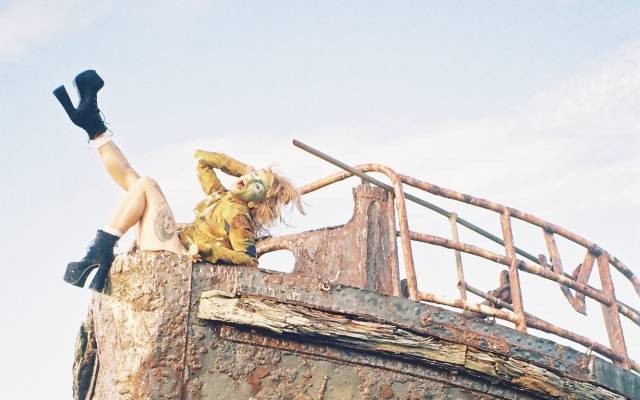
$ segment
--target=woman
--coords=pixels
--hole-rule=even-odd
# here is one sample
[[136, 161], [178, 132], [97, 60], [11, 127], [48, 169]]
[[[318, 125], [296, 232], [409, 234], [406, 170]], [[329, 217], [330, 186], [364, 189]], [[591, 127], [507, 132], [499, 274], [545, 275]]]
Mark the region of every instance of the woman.
[[[74, 80], [80, 96], [79, 107], [74, 108], [63, 85], [55, 89], [54, 94], [63, 106], [73, 123], [85, 130], [98, 153], [109, 175], [126, 193], [106, 227], [98, 231], [95, 239], [82, 260], [68, 264], [64, 277], [66, 282], [83, 288], [88, 275], [95, 268], [99, 268], [90, 286], [92, 290], [103, 291], [114, 255], [113, 250], [119, 238], [133, 226], [138, 224], [137, 245], [140, 250], [168, 251], [179, 254], [187, 253], [194, 261], [200, 259], [214, 263], [240, 264], [257, 267], [257, 257], [254, 238], [256, 233], [263, 233], [270, 224], [281, 217], [282, 206], [294, 202], [302, 214], [299, 194], [291, 183], [269, 169], [256, 170], [223, 154], [197, 150], [194, 155], [197, 162], [197, 172], [200, 183], [207, 197], [196, 206], [194, 222], [178, 232], [173, 214], [157, 182], [150, 177], [141, 177], [132, 167], [122, 152], [106, 134], [106, 128], [97, 105], [97, 93], [104, 86], [104, 82], [94, 70], [81, 72]], [[229, 190], [222, 185], [215, 172], [215, 168], [239, 178]]]

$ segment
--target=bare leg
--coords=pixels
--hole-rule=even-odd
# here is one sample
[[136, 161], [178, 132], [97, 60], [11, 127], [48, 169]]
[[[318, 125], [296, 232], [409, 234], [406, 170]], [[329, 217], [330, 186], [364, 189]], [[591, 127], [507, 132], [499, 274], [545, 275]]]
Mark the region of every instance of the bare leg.
[[109, 226], [114, 228], [124, 233], [134, 225], [138, 223], [138, 246], [140, 250], [165, 250], [180, 254], [182, 249], [175, 227], [175, 220], [167, 202], [158, 185], [152, 178], [142, 177], [133, 183], [125, 197], [118, 206], [110, 222]]
[[[126, 191], [140, 178], [139, 174], [133, 169], [125, 156], [115, 143], [111, 141], [103, 144], [98, 148], [98, 153], [106, 170], [115, 182]], [[100, 137], [96, 138], [96, 141], [100, 139]]]
[[143, 179], [139, 179], [138, 183], [134, 183], [124, 197], [120, 202], [115, 210], [108, 226], [114, 228], [123, 233], [127, 232], [131, 227], [140, 221], [146, 208], [146, 196]]

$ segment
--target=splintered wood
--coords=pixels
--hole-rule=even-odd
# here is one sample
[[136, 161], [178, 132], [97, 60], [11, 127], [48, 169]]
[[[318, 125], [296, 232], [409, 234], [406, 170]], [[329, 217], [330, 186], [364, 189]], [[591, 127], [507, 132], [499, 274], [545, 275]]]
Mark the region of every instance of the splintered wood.
[[197, 316], [202, 319], [214, 320], [262, 328], [278, 333], [291, 333], [322, 338], [329, 338], [333, 341], [366, 350], [374, 350], [461, 365], [465, 363], [465, 346], [453, 343], [438, 343], [434, 338], [417, 335], [408, 331], [389, 324], [350, 319], [342, 315], [291, 304], [279, 303], [263, 299], [246, 297], [235, 297], [229, 293], [213, 290], [202, 294]]
[[354, 348], [402, 357], [431, 362], [439, 362], [478, 372], [490, 377], [498, 377], [513, 384], [544, 395], [571, 399], [576, 398], [597, 400], [604, 399], [623, 399], [623, 397], [591, 384], [566, 378], [555, 372], [527, 362], [426, 335], [422, 335], [392, 324], [376, 322], [341, 314], [332, 313], [297, 304], [285, 303], [263, 298], [250, 296], [237, 296], [233, 294], [216, 290], [202, 293], [197, 313], [198, 318], [265, 329], [280, 334], [286, 333], [303, 336], [308, 339], [334, 343]]

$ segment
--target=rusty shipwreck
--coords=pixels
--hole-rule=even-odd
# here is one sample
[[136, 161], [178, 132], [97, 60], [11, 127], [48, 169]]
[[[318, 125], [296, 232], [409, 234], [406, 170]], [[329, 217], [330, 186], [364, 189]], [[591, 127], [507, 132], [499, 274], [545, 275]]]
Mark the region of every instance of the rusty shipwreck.
[[[258, 247], [259, 254], [286, 249], [296, 257], [292, 273], [273, 272], [261, 264], [261, 269], [200, 263], [192, 265], [183, 257], [161, 252], [141, 252], [119, 255], [112, 268], [107, 293], [93, 296], [88, 315], [78, 337], [74, 370], [74, 395], [76, 399], [526, 399], [640, 399], [640, 364], [629, 357], [620, 318], [640, 324], [640, 313], [616, 297], [611, 274], [621, 274], [640, 296], [640, 280], [618, 259], [590, 241], [563, 228], [513, 208], [443, 188], [398, 173], [380, 164], [366, 164], [301, 187], [306, 194], [358, 174], [374, 171], [386, 175], [391, 185], [381, 188], [364, 182], [353, 189], [354, 215], [345, 225], [261, 240]], [[604, 344], [528, 313], [521, 295], [522, 273], [557, 283], [568, 302], [563, 305], [585, 315], [587, 298], [599, 303], [610, 343]], [[498, 238], [448, 211], [429, 207], [451, 220], [451, 236], [442, 237], [410, 230], [406, 203], [403, 185], [494, 212], [503, 232]], [[415, 241], [450, 249], [457, 278], [458, 298], [423, 292], [418, 287], [412, 252]], [[500, 287], [491, 291], [480, 290], [465, 279], [461, 255], [488, 259], [498, 267], [491, 274], [500, 277]], [[534, 256], [514, 246], [511, 223], [516, 219], [534, 225], [546, 244], [548, 255]], [[565, 273], [555, 238], [566, 238], [583, 249], [584, 258], [574, 271]], [[460, 242], [457, 229], [461, 224], [501, 245], [500, 252]], [[541, 330], [590, 349], [584, 353], [535, 334]], [[598, 278], [589, 280], [595, 268]], [[401, 265], [406, 279], [401, 279]]]

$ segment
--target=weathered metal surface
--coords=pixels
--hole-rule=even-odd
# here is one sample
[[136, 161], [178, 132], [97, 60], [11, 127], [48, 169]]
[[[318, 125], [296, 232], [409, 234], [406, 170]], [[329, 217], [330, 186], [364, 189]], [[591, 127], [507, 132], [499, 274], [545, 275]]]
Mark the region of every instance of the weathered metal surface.
[[213, 350], [206, 354], [214, 367], [206, 373], [215, 380], [226, 380], [228, 375], [234, 377], [224, 385], [221, 391], [212, 386], [203, 385], [201, 398], [303, 399], [307, 400], [380, 399], [448, 399], [479, 400], [498, 399], [541, 399], [524, 391], [515, 391], [502, 387], [496, 382], [470, 378], [456, 370], [445, 370], [360, 352], [310, 341], [300, 341], [254, 330], [222, 326], [216, 343], [212, 343]]
[[[587, 250], [583, 262], [579, 265], [578, 270], [579, 268], [578, 275], [576, 281], [582, 284], [587, 284], [592, 272], [593, 267], [595, 259], [594, 254], [589, 250]], [[574, 296], [580, 305], [580, 311], [584, 310], [584, 314], [586, 315], [586, 310], [585, 297], [584, 293], [579, 292], [575, 292]], [[584, 306], [581, 305], [584, 304]]]
[[[488, 322], [465, 319], [461, 314], [397, 297], [387, 296], [355, 288], [336, 286], [328, 288], [322, 286], [322, 282], [312, 278], [260, 271], [240, 267], [208, 268], [204, 263], [194, 266], [194, 296], [212, 289], [235, 293], [241, 296], [254, 296], [287, 304], [300, 305], [327, 312], [395, 325], [403, 329], [479, 349], [481, 353], [488, 352], [519, 360], [525, 360], [533, 365], [544, 368], [569, 379], [600, 385], [591, 368], [597, 358], [554, 343], [547, 340], [520, 333], [514, 330]], [[640, 395], [640, 381], [636, 375], [626, 372], [635, 382], [635, 395]], [[199, 357], [198, 352], [191, 351], [189, 354]], [[284, 335], [282, 340], [290, 340], [290, 336]], [[194, 304], [198, 303], [197, 298], [193, 299]], [[305, 338], [300, 341], [313, 340]]]
[[629, 398], [634, 400], [639, 398], [638, 393], [640, 390], [638, 382], [637, 375], [627, 373], [627, 371], [616, 367], [610, 363], [598, 358], [594, 358], [591, 369], [598, 382], [599, 382], [605, 387], [619, 388], [618, 392], [628, 394]]
[[393, 196], [381, 189], [368, 185], [360, 185], [354, 189], [354, 213], [350, 221], [341, 226], [268, 239], [258, 242], [258, 254], [279, 249], [287, 249], [295, 255], [294, 273], [318, 278], [335, 284], [339, 283], [399, 296], [399, 273], [395, 234], [396, 230], [393, 206]]
[[[588, 252], [597, 255], [604, 252], [599, 246], [570, 231], [534, 216], [500, 204], [443, 188], [405, 175], [397, 174], [387, 167], [377, 164], [365, 164], [352, 167], [309, 146], [294, 140], [295, 145], [345, 170], [301, 187], [302, 193], [306, 193], [345, 179], [355, 174], [365, 180], [395, 193], [396, 198], [406, 198], [449, 218], [455, 214], [414, 196], [403, 192], [399, 181], [434, 194], [488, 209], [500, 214], [504, 229], [504, 215], [510, 215], [543, 228], [548, 245], [553, 243], [549, 243], [549, 234], [557, 233], [582, 246], [586, 247]], [[587, 285], [590, 269], [585, 269], [585, 275], [576, 277], [557, 270], [557, 261], [554, 265], [555, 279], [560, 283], [563, 292], [572, 305], [578, 312], [585, 313], [584, 292], [573, 295], [568, 288], [575, 284], [593, 289]], [[544, 261], [513, 245], [510, 245], [496, 236], [463, 219], [456, 216], [457, 222], [466, 227], [497, 243], [537, 264], [544, 264]], [[639, 296], [640, 294], [640, 280], [629, 268], [612, 255], [609, 262], [621, 272], [632, 284]], [[520, 317], [515, 322], [519, 330], [525, 330], [518, 280], [513, 280], [515, 313]], [[614, 299], [616, 303], [612, 308], [606, 300], [602, 303], [626, 316], [640, 326], [640, 313]], [[384, 172], [393, 183], [393, 187], [363, 174], [368, 171]], [[550, 278], [538, 265], [521, 262], [518, 263], [529, 269], [531, 273]], [[415, 281], [414, 276], [408, 276], [407, 287], [411, 298], [416, 298], [417, 286], [412, 285]], [[403, 248], [407, 248], [407, 235], [405, 226], [401, 224], [400, 235], [402, 239]], [[403, 201], [398, 203], [398, 215], [406, 216]], [[640, 366], [631, 359], [628, 363], [634, 370], [640, 372]], [[517, 275], [516, 268], [511, 268], [511, 275]], [[408, 272], [414, 269], [407, 264]], [[466, 296], [462, 292], [461, 301]], [[564, 282], [557, 277], [566, 278]], [[629, 358], [626, 353], [622, 358]], [[515, 257], [507, 257], [513, 261]], [[619, 356], [614, 361], [619, 361]], [[459, 250], [455, 249], [458, 255]]]
[[517, 329], [522, 332], [526, 332], [526, 323], [524, 315], [524, 310], [520, 285], [518, 266], [518, 261], [516, 257], [513, 235], [511, 225], [511, 218], [508, 211], [504, 210], [500, 217], [503, 235], [504, 245], [509, 268], [508, 272], [512, 298], [513, 310], [517, 318], [515, 322]]
[[[543, 224], [551, 262], [550, 266], [543, 255], [530, 261], [517, 260], [510, 217], [519, 211], [488, 202], [483, 205], [501, 214], [506, 256], [460, 242], [457, 236], [457, 215], [450, 213], [454, 240], [409, 231], [401, 181], [408, 182], [389, 168], [371, 163], [358, 169], [385, 173], [393, 183], [392, 193], [365, 184], [354, 189], [355, 205], [352, 220], [342, 226], [266, 240], [258, 244], [259, 254], [277, 249], [289, 249], [297, 259], [291, 275], [235, 266], [191, 265], [185, 258], [162, 252], [142, 252], [118, 258], [111, 272], [108, 293], [93, 298], [88, 319], [81, 330], [74, 368], [74, 396], [78, 399], [140, 399], [155, 398], [194, 399], [293, 399], [542, 398], [582, 398], [591, 399], [640, 398], [640, 377], [593, 356], [472, 316], [470, 310], [511, 321], [523, 332], [527, 326], [568, 338], [612, 359], [620, 367], [640, 370], [638, 363], [628, 360], [618, 314], [622, 314], [637, 322], [640, 318], [637, 311], [616, 299], [608, 264], [614, 265], [634, 283], [635, 276], [596, 245], [589, 246], [584, 261], [569, 276], [563, 270], [553, 233], [563, 234], [555, 225]], [[601, 302], [612, 349], [526, 313], [520, 298], [518, 269], [558, 282], [578, 308], [587, 295]], [[410, 239], [455, 249], [461, 299], [447, 299], [438, 294], [417, 291]], [[465, 283], [459, 252], [471, 253], [510, 267], [497, 290], [485, 293]], [[412, 298], [465, 309], [461, 314], [400, 297], [395, 211], [398, 216], [408, 282], [407, 291]], [[587, 285], [596, 257], [602, 282], [602, 290]], [[487, 299], [482, 305], [465, 301], [465, 289]], [[336, 181], [334, 176], [314, 186], [318, 187]], [[474, 204], [475, 199], [465, 195], [463, 201]], [[536, 218], [524, 215], [536, 224]]]
[[[620, 360], [616, 360], [616, 364], [625, 368], [629, 368], [630, 366], [627, 354], [626, 346], [619, 315], [619, 311], [616, 302], [613, 300], [609, 306], [602, 305], [602, 310], [605, 322], [605, 326], [607, 331], [612, 350], [620, 356]], [[609, 257], [606, 252], [597, 257], [599, 273], [602, 286], [602, 291], [608, 295], [611, 299], [615, 299], [615, 292], [609, 269]]]
[[[293, 274], [275, 273], [238, 266], [215, 266], [205, 263], [190, 266], [183, 258], [165, 253], [139, 252], [132, 256], [119, 256], [111, 275], [108, 293], [93, 298], [92, 309], [98, 355], [97, 373], [87, 380], [95, 383], [94, 393], [85, 399], [150, 399], [163, 398], [186, 399], [370, 399], [389, 398], [516, 399], [539, 398], [535, 391], [557, 397], [555, 386], [575, 381], [575, 393], [591, 393], [592, 387], [607, 388], [600, 398], [617, 398], [612, 393], [626, 393], [630, 397], [640, 394], [640, 383], [637, 376], [611, 366], [601, 366], [602, 361], [557, 344], [484, 321], [467, 320], [460, 314], [410, 300], [345, 286], [328, 285], [323, 280]], [[248, 330], [221, 323], [198, 319], [196, 315], [202, 292], [220, 290], [265, 302], [276, 302], [288, 307], [301, 307], [357, 327], [376, 326], [391, 337], [396, 332], [406, 332], [405, 338], [431, 338], [405, 355], [392, 340], [385, 346], [369, 349], [351, 345], [347, 339], [336, 340], [336, 335], [322, 337], [307, 334], [275, 333], [262, 329]], [[464, 362], [448, 363], [442, 359], [419, 358], [429, 352], [429, 341], [446, 342], [453, 348], [464, 347]], [[527, 378], [528, 374], [543, 374], [540, 382]], [[439, 352], [445, 360], [452, 356]]]
[[314, 339], [347, 346], [352, 348], [392, 355], [404, 358], [447, 364], [494, 377], [499, 377], [506, 384], [513, 384], [542, 395], [567, 398], [578, 392], [585, 398], [596, 400], [611, 399], [621, 399], [622, 397], [595, 385], [567, 379], [553, 372], [524, 361], [477, 349], [461, 344], [439, 339], [426, 335], [421, 335], [390, 324], [370, 321], [354, 317], [325, 312], [301, 305], [289, 304], [251, 296], [237, 296], [224, 292], [214, 290], [202, 293], [197, 314], [199, 318], [266, 329], [279, 334], [287, 333], [301, 336], [303, 340]]
[[86, 321], [82, 323], [76, 339], [73, 369], [73, 400], [82, 400], [87, 398], [91, 398], [93, 389], [97, 375], [98, 359], [97, 348], [94, 329], [93, 314], [90, 310], [87, 316]]
[[[578, 244], [587, 248], [587, 257], [584, 264], [589, 267], [593, 266], [585, 263], [590, 254], [599, 256], [603, 251], [600, 247], [584, 238], [556, 225], [547, 222], [539, 218], [500, 204], [447, 189], [401, 174], [389, 177], [395, 181], [399, 178], [404, 183], [437, 195], [485, 208], [503, 214], [506, 210], [512, 216], [543, 228], [546, 232], [559, 234]], [[514, 251], [518, 254], [533, 262], [519, 261], [518, 268], [533, 274], [556, 281], [563, 287], [573, 288], [576, 292], [576, 302], [583, 301], [585, 294], [604, 304], [609, 305], [613, 300], [617, 305], [618, 312], [640, 326], [640, 313], [617, 299], [609, 299], [587, 283], [591, 269], [586, 267], [583, 274], [576, 277], [565, 273], [559, 274], [550, 271], [544, 266], [545, 262], [515, 246]], [[302, 193], [307, 193], [345, 179], [355, 174], [388, 190], [393, 190], [390, 186], [367, 176], [362, 173], [379, 170], [384, 166], [377, 164], [363, 164], [352, 168], [347, 166], [347, 171], [343, 171], [300, 187]], [[494, 253], [472, 246], [428, 235], [410, 232], [411, 239], [447, 247], [459, 251], [464, 245], [474, 254], [502, 263], [500, 256], [494, 257]], [[610, 256], [610, 263], [624, 275], [632, 284], [636, 291], [640, 296], [640, 279], [625, 265], [615, 257]], [[504, 241], [457, 216], [457, 222], [497, 243], [504, 245]], [[407, 198], [450, 218], [453, 213], [408, 194], [403, 194]], [[640, 373], [640, 364], [629, 359], [630, 367]], [[564, 330], [553, 326], [554, 331], [566, 331]], [[318, 155], [318, 151], [313, 149], [312, 153]], [[614, 357], [613, 360], [618, 361], [620, 357]], [[326, 159], [325, 155], [319, 155]]]
[[[350, 315], [374, 316], [380, 320], [413, 329], [425, 329], [425, 333], [441, 338], [453, 340], [464, 338], [469, 344], [490, 350], [500, 350], [515, 355], [522, 352], [544, 359], [556, 368], [579, 371], [579, 365], [586, 366], [591, 358], [571, 349], [570, 355], [564, 353], [569, 348], [553, 345], [550, 341], [526, 335], [514, 335], [515, 331], [500, 325], [464, 319], [459, 314], [426, 304], [413, 302], [399, 297], [386, 296], [345, 286], [334, 286], [326, 290], [317, 290], [320, 284], [314, 279], [300, 276], [296, 277], [283, 274], [265, 274], [264, 272], [237, 268], [228, 268], [205, 272], [198, 267], [194, 272], [194, 276], [203, 274], [196, 279], [198, 286], [205, 285], [207, 279], [220, 283], [214, 287], [210, 282], [206, 288], [216, 288], [241, 294], [260, 295], [284, 301], [299, 302], [304, 299], [305, 304]], [[563, 357], [555, 360], [555, 355], [563, 352]], [[547, 353], [545, 345], [550, 345]], [[514, 343], [519, 345], [511, 348]]]
[[[487, 380], [465, 373], [465, 369], [452, 370], [418, 362], [385, 357], [381, 352], [363, 352], [328, 338], [321, 342], [309, 337], [300, 339], [286, 335], [271, 334], [267, 331], [249, 331], [204, 320], [192, 322], [188, 354], [189, 378], [186, 382], [190, 399], [223, 398], [287, 399], [378, 399], [382, 398], [415, 399], [430, 398], [473, 399], [524, 399], [537, 397], [520, 389], [503, 386], [494, 380]], [[193, 303], [198, 305], [197, 294], [215, 288], [222, 290], [250, 291], [262, 297], [269, 296], [284, 298], [286, 304], [306, 303], [311, 298], [328, 309], [333, 309], [334, 304], [351, 303], [353, 310], [364, 303], [361, 297], [348, 299], [341, 296], [342, 285], [324, 290], [322, 282], [308, 277], [266, 273], [262, 271], [236, 267], [217, 268], [204, 264], [194, 266]], [[354, 288], [358, 293], [374, 293]], [[214, 385], [210, 382], [217, 382], [222, 385]]]
[[93, 379], [95, 384], [86, 399], [102, 400], [113, 399], [123, 400], [158, 399], [181, 399], [190, 292], [191, 265], [187, 259], [168, 252], [153, 252], [143, 251], [129, 256], [125, 255], [117, 257], [111, 269], [107, 293], [95, 294], [92, 299], [90, 316], [93, 323], [98, 353], [97, 373]]
[[610, 263], [631, 282], [638, 296], [640, 296], [640, 278], [636, 275], [621, 261], [615, 257], [610, 254]]

